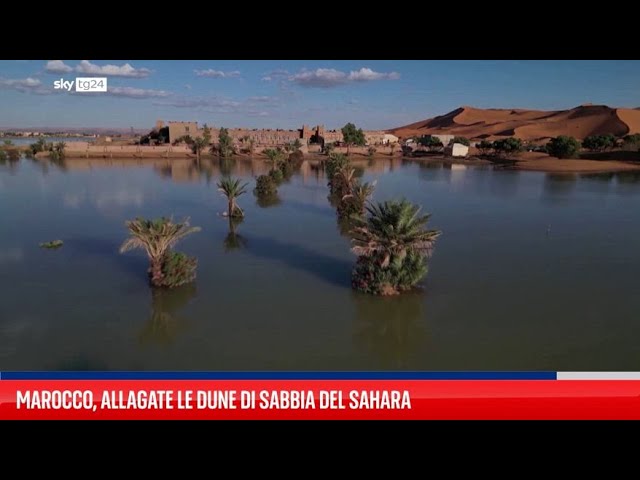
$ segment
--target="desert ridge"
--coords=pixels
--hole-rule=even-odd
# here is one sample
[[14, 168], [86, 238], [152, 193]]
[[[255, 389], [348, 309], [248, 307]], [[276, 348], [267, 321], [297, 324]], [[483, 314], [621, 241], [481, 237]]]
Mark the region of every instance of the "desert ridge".
[[526, 141], [543, 141], [562, 135], [583, 139], [592, 135], [612, 134], [618, 136], [640, 133], [640, 110], [627, 108], [614, 108], [603, 105], [586, 104], [567, 110], [548, 111], [520, 109], [483, 109], [466, 106], [461, 107], [443, 115], [388, 130], [388, 132], [404, 139], [415, 136], [446, 134], [461, 136], [474, 140], [493, 140], [514, 136]]

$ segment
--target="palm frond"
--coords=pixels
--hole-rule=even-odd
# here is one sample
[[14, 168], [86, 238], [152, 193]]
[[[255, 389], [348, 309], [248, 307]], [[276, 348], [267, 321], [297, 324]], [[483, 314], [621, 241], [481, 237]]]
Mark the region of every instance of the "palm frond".
[[131, 250], [139, 248], [144, 248], [144, 245], [138, 237], [130, 237], [124, 241], [120, 247], [119, 251], [120, 253], [124, 253]]
[[242, 184], [240, 180], [241, 179], [224, 178], [223, 177], [217, 185], [220, 192], [229, 199], [237, 198], [246, 192], [247, 183]]
[[421, 208], [405, 200], [399, 201], [387, 201], [376, 204], [367, 204], [365, 208], [368, 214], [367, 218], [358, 222], [357, 226], [352, 231], [352, 252], [360, 256], [369, 256], [380, 255], [383, 264], [387, 265], [391, 256], [402, 259], [407, 253], [414, 252], [429, 256], [432, 252], [436, 240], [442, 232], [435, 230], [429, 230], [425, 228], [430, 216], [429, 214], [421, 215]]
[[200, 231], [200, 227], [191, 227], [188, 218], [179, 223], [174, 223], [171, 218], [162, 217], [154, 220], [150, 220], [139, 218], [125, 223], [131, 236], [123, 242], [120, 248], [121, 253], [137, 248], [144, 249], [149, 257], [153, 260], [162, 258], [169, 250], [173, 246], [181, 239], [192, 233]]

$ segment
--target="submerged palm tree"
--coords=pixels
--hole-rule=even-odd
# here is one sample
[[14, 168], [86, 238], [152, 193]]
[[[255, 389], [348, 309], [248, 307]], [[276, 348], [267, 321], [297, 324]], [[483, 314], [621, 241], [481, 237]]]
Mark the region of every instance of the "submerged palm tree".
[[191, 227], [187, 218], [180, 223], [175, 223], [169, 218], [163, 217], [155, 220], [148, 220], [140, 218], [125, 222], [131, 236], [123, 242], [120, 248], [121, 253], [138, 248], [145, 250], [150, 261], [149, 273], [152, 285], [157, 286], [175, 286], [179, 284], [186, 283], [195, 277], [195, 260], [178, 253], [170, 251], [172, 247], [180, 240], [190, 234], [200, 231], [200, 227]]
[[237, 204], [237, 198], [246, 193], [247, 183], [241, 184], [240, 179], [224, 178], [217, 184], [219, 191], [228, 199], [228, 210], [227, 215], [230, 217], [244, 217], [244, 212]]
[[377, 181], [370, 182], [372, 183], [367, 182], [363, 183], [356, 182], [354, 186], [351, 188], [351, 192], [343, 197], [341, 201], [352, 203], [357, 211], [362, 214], [365, 212], [365, 208], [369, 199], [373, 194]]
[[347, 236], [351, 236], [351, 230], [356, 226], [357, 218], [362, 216], [365, 212], [365, 208], [370, 198], [374, 191], [376, 182], [366, 183], [362, 183], [356, 181], [350, 192], [342, 197], [336, 208], [339, 228], [341, 234]]
[[352, 276], [352, 285], [357, 289], [365, 292], [386, 295], [395, 294], [402, 290], [408, 290], [417, 284], [427, 273], [426, 259], [430, 256], [436, 240], [442, 232], [435, 230], [427, 230], [425, 227], [431, 215], [420, 215], [420, 207], [405, 200], [399, 202], [391, 201], [367, 206], [366, 209], [369, 214], [366, 219], [356, 219], [357, 225], [352, 231], [352, 251], [359, 257]]
[[285, 152], [280, 148], [275, 149], [265, 149], [263, 153], [267, 156], [272, 171], [279, 169], [281, 162], [283, 162], [285, 157]]
[[349, 163], [338, 170], [335, 175], [340, 179], [341, 183], [350, 189], [356, 179], [356, 170]]
[[370, 216], [353, 230], [353, 245], [352, 250], [356, 255], [370, 257], [376, 255], [382, 260], [381, 266], [386, 268], [392, 256], [405, 257], [409, 251], [430, 256], [432, 250], [436, 240], [442, 232], [435, 230], [426, 230], [425, 227], [431, 214], [420, 215], [421, 208], [405, 200], [401, 201], [388, 201], [365, 207]]

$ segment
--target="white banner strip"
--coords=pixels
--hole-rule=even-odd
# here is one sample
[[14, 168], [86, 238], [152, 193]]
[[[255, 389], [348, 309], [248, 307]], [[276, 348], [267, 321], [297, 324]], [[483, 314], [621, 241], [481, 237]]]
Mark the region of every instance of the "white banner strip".
[[557, 372], [557, 379], [560, 380], [640, 380], [640, 372]]

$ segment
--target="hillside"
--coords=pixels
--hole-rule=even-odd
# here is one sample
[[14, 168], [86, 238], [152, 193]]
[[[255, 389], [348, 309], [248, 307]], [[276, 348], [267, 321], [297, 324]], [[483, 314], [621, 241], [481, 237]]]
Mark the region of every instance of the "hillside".
[[640, 110], [636, 109], [613, 108], [601, 105], [583, 105], [569, 110], [547, 111], [516, 109], [481, 109], [465, 106], [443, 115], [387, 131], [403, 138], [433, 134], [447, 134], [458, 135], [477, 140], [484, 139], [494, 140], [501, 137], [512, 136], [531, 141], [538, 141], [561, 135], [568, 135], [581, 139], [591, 135], [610, 133], [620, 137], [627, 134], [640, 133]]

